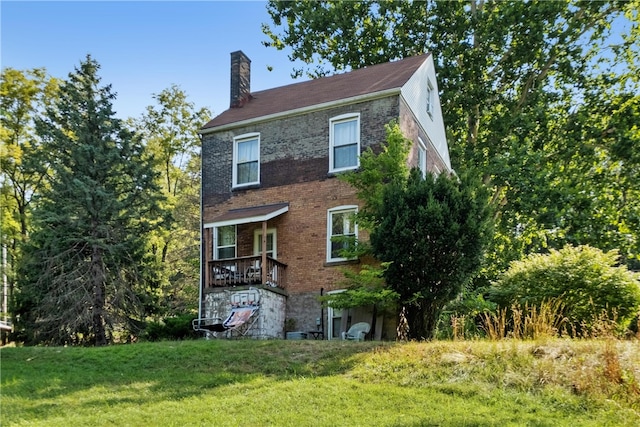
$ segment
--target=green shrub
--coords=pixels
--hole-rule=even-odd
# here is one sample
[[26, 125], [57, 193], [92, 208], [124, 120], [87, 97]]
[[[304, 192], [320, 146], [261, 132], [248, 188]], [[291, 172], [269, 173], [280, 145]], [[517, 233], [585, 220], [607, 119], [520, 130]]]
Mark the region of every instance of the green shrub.
[[618, 254], [615, 250], [607, 252], [588, 246], [568, 246], [560, 250], [553, 250], [548, 254], [532, 254], [520, 261], [512, 262], [508, 270], [492, 286], [489, 291], [489, 300], [496, 302], [499, 306], [508, 309], [514, 304], [533, 306], [539, 306], [545, 301], [561, 299], [563, 308], [562, 314], [565, 318], [568, 332], [574, 335], [591, 335], [606, 322], [613, 323], [619, 327], [627, 327], [637, 313], [640, 306], [640, 283], [638, 274], [631, 272], [624, 266], [618, 264]]
[[178, 316], [168, 317], [159, 322], [148, 322], [143, 335], [143, 339], [150, 341], [171, 340], [178, 340], [198, 338], [198, 334], [192, 329], [192, 321], [195, 317], [191, 314], [184, 314]]

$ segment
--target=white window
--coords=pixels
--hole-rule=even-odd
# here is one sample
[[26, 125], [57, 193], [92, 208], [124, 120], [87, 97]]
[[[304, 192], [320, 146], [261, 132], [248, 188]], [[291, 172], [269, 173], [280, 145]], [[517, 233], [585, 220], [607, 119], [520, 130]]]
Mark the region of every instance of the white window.
[[418, 167], [422, 173], [423, 178], [426, 177], [427, 169], [427, 153], [426, 146], [422, 140], [418, 138], [417, 150], [418, 158]]
[[[328, 321], [327, 326], [327, 340], [335, 339], [339, 339], [341, 336], [341, 332], [342, 316], [343, 310], [335, 308], [329, 306], [327, 309], [327, 317]], [[329, 291], [328, 294], [334, 294], [344, 292], [344, 288], [343, 290]]]
[[330, 120], [330, 154], [329, 152], [330, 163], [329, 172], [337, 172], [357, 168], [359, 165], [360, 141], [360, 114], [351, 114], [335, 117]]
[[427, 82], [426, 101], [426, 112], [430, 115], [428, 116], [433, 117], [434, 109], [435, 95], [435, 91], [433, 86], [431, 82], [429, 81]]
[[214, 236], [214, 254], [216, 260], [225, 259], [236, 258], [236, 225], [231, 225], [229, 226], [217, 227]]
[[[276, 229], [272, 228], [267, 230], [267, 239], [266, 246], [267, 250], [266, 252], [268, 257], [275, 259], [277, 259], [277, 242]], [[254, 232], [254, 255], [262, 255], [262, 229], [256, 229]]]
[[357, 206], [342, 206], [328, 210], [328, 217], [327, 242], [327, 262], [343, 261], [348, 260], [341, 255], [341, 250], [346, 248], [349, 242], [345, 241], [345, 238], [350, 239], [357, 239], [357, 226], [355, 222], [354, 217], [357, 211]]
[[256, 133], [244, 135], [234, 138], [233, 165], [233, 187], [255, 184], [259, 184], [260, 180], [260, 135]]

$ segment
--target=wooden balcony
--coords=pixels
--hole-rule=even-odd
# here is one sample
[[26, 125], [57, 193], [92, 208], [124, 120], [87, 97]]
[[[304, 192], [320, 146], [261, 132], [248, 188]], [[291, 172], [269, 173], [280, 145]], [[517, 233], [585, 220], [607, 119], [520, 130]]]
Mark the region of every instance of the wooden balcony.
[[266, 269], [262, 270], [263, 256], [253, 256], [229, 259], [208, 261], [205, 288], [237, 286], [240, 285], [264, 285], [283, 288], [286, 283], [286, 264], [280, 262], [270, 257], [266, 257]]

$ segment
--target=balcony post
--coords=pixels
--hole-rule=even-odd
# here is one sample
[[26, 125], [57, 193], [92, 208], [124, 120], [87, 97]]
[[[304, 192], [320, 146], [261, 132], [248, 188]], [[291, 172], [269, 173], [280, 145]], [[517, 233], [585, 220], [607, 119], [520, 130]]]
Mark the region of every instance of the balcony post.
[[262, 221], [262, 250], [261, 257], [262, 255], [261, 264], [261, 280], [263, 285], [267, 283], [267, 221]]

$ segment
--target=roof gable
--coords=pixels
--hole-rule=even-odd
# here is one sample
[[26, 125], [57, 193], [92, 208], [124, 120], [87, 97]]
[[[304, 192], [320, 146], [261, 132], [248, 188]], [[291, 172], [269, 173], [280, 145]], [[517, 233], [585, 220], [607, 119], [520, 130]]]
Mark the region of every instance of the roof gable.
[[327, 103], [401, 88], [424, 62], [430, 55], [425, 54], [396, 61], [371, 66], [349, 72], [251, 93], [251, 99], [240, 108], [230, 108], [219, 115], [205, 125], [203, 130], [229, 124]]

